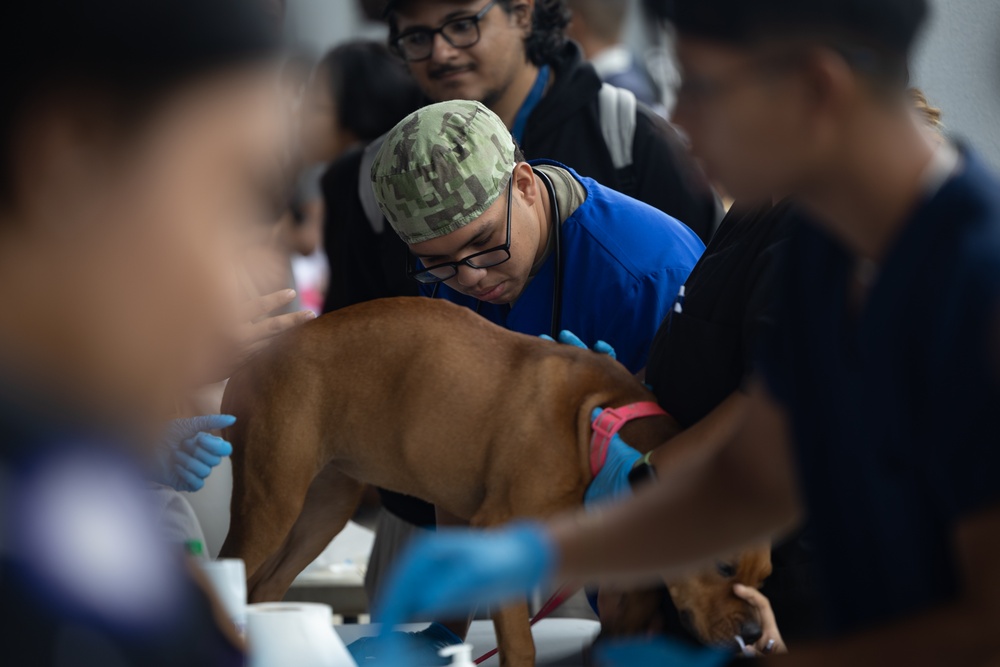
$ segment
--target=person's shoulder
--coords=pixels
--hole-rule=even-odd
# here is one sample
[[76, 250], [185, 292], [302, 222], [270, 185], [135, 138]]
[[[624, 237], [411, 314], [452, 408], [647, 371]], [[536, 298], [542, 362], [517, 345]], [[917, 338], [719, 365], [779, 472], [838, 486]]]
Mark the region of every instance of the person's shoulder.
[[961, 171], [944, 186], [935, 199], [928, 204], [931, 214], [942, 218], [958, 237], [958, 241], [955, 245], [956, 254], [953, 260], [958, 268], [967, 269], [968, 275], [1000, 285], [1000, 179], [973, 153], [965, 151]]
[[688, 151], [685, 139], [674, 125], [651, 108], [642, 102], [637, 102], [636, 111], [636, 124], [635, 145], [639, 148], [645, 146], [651, 148], [669, 149], [671, 153], [687, 158]]
[[676, 219], [649, 205], [602, 185], [591, 179], [571, 172], [587, 189], [587, 202], [564, 223], [571, 234], [582, 235], [599, 250], [591, 259], [617, 265], [637, 279], [673, 270], [691, 270], [704, 250], [704, 245], [693, 231]]

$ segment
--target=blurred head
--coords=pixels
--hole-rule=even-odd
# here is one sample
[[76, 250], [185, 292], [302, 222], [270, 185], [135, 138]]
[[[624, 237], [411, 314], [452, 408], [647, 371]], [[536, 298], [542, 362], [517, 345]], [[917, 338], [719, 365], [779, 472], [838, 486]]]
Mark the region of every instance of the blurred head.
[[272, 184], [280, 183], [281, 106], [271, 64], [274, 31], [255, 5], [238, 0], [62, 0], [52, 3], [6, 3], [0, 24], [18, 26], [19, 40], [0, 46], [19, 67], [5, 69], [0, 117], [0, 300], [6, 314], [0, 323], [0, 365], [11, 375], [62, 395], [104, 418], [144, 418], [186, 389], [217, 340], [237, 303], [231, 279], [241, 232], [255, 221], [273, 215]]
[[[491, 303], [512, 303], [521, 294], [544, 250], [542, 242], [547, 219], [539, 206], [541, 192], [531, 166], [527, 164], [501, 120], [479, 102], [455, 101], [431, 105], [410, 115], [392, 130], [376, 157], [372, 170], [373, 187], [378, 203], [391, 225], [426, 271], [417, 278], [426, 283], [443, 282], [459, 292]], [[468, 259], [469, 264], [447, 266]]]
[[[434, 101], [465, 99], [480, 101], [492, 108], [526, 67], [550, 64], [564, 45], [568, 13], [563, 0], [395, 0], [389, 3], [387, 13], [390, 29], [390, 43], [408, 62], [408, 66], [425, 94]], [[451, 45], [442, 34], [430, 35], [428, 30], [435, 30], [456, 19], [461, 22], [451, 24], [449, 33], [457, 44], [472, 43], [466, 47]], [[422, 59], [412, 60], [414, 49]]]
[[601, 50], [616, 45], [621, 41], [629, 8], [629, 0], [567, 0], [567, 5], [571, 12], [571, 21], [567, 29], [567, 36], [580, 44], [584, 51], [585, 57], [591, 58]]
[[403, 63], [383, 44], [369, 41], [358, 41], [342, 45], [329, 52], [318, 65], [307, 89], [302, 117], [301, 151], [306, 163], [331, 161], [355, 144], [366, 144], [386, 133], [405, 116], [419, 107], [423, 99], [419, 89]]
[[907, 92], [907, 59], [926, 14], [926, 0], [757, 0], [676, 0], [661, 3], [665, 16], [673, 22], [678, 34], [678, 57], [684, 76], [674, 120], [686, 130], [694, 151], [711, 174], [737, 199], [762, 199], [778, 193], [803, 192], [836, 166], [838, 154], [856, 133], [861, 118], [875, 114], [902, 116], [912, 106]]

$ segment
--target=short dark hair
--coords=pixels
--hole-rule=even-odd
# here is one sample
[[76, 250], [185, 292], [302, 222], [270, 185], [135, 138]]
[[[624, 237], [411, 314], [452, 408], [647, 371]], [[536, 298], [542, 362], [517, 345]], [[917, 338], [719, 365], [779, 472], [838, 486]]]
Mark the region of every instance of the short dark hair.
[[133, 119], [184, 82], [202, 77], [216, 70], [270, 57], [277, 45], [278, 35], [264, 11], [263, 3], [230, 0], [54, 0], [47, 2], [4, 2], [0, 8], [0, 24], [9, 27], [0, 43], [0, 59], [7, 63], [0, 81], [0, 205], [12, 204], [18, 133], [35, 106], [50, 96], [80, 90], [104, 96]]
[[424, 100], [419, 87], [404, 65], [381, 42], [367, 41], [346, 42], [327, 53], [321, 62], [329, 78], [330, 88], [340, 125], [367, 144], [393, 128], [398, 122], [421, 106]]
[[[565, 0], [536, 0], [533, 11], [531, 32], [525, 40], [525, 50], [527, 59], [537, 67], [553, 63], [566, 44], [566, 28], [569, 24], [571, 16]], [[390, 29], [389, 40], [391, 44], [399, 34], [395, 14], [402, 6], [415, 0], [389, 0], [384, 13]], [[497, 0], [500, 7], [510, 15], [513, 11], [516, 0]]]
[[865, 47], [877, 52], [907, 57], [929, 13], [928, 0], [756, 0], [752, 2], [745, 0], [644, 0], [648, 9], [672, 23], [679, 33], [719, 40], [731, 43], [746, 44], [769, 39], [794, 37], [839, 42]]

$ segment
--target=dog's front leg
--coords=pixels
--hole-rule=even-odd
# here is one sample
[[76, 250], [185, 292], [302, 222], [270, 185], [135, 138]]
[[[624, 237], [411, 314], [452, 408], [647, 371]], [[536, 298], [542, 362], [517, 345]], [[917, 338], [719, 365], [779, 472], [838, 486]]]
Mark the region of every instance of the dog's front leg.
[[496, 631], [501, 665], [505, 667], [533, 667], [535, 663], [535, 648], [530, 627], [530, 616], [527, 602], [515, 604], [493, 612], [492, 617]]

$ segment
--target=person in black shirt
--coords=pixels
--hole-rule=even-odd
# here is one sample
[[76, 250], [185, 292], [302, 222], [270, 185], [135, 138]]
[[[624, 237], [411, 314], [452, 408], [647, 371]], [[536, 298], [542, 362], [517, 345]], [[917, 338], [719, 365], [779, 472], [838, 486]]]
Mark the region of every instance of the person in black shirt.
[[143, 478], [151, 447], [173, 400], [198, 385], [228, 329], [234, 267], [246, 227], [272, 218], [282, 180], [279, 156], [285, 147], [271, 56], [276, 45], [274, 26], [254, 3], [232, 0], [58, 0], [2, 4], [0, 56], [8, 65], [0, 81], [0, 345], [0, 615], [4, 664], [148, 667], [238, 667], [244, 660], [233, 631], [225, 632], [178, 550], [165, 543]]
[[329, 163], [319, 180], [324, 212], [323, 240], [330, 269], [329, 283], [323, 306], [324, 313], [378, 298], [398, 296], [418, 296], [417, 285], [403, 273], [407, 252], [406, 248], [380, 214], [369, 218], [357, 178], [367, 146], [420, 106], [423, 99], [418, 87], [403, 65], [383, 44], [370, 41], [356, 41], [343, 44], [330, 51], [315, 69], [305, 96], [302, 116], [301, 157], [305, 164]]

